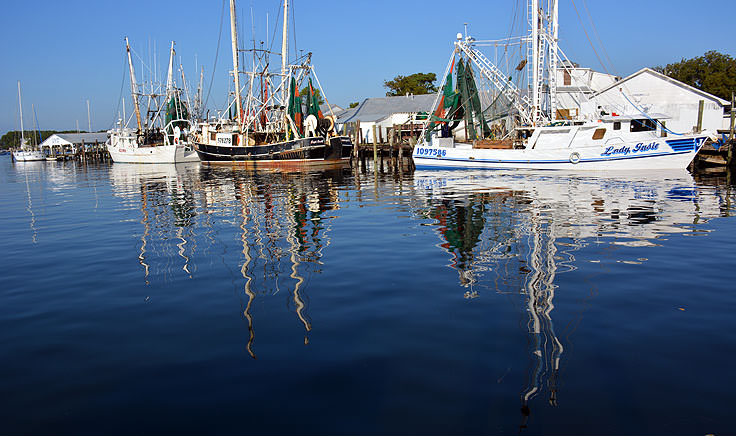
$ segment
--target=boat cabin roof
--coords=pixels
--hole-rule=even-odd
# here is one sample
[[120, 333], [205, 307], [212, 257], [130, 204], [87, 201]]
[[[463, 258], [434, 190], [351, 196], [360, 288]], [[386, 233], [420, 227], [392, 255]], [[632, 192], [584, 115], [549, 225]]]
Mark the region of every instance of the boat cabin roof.
[[657, 120], [671, 119], [671, 117], [667, 115], [659, 113], [652, 113], [654, 114], [642, 115], [644, 114], [625, 115], [621, 115], [617, 116], [607, 115], [600, 118], [600, 120], [607, 122], [625, 121], [629, 121], [633, 120], [651, 118]]

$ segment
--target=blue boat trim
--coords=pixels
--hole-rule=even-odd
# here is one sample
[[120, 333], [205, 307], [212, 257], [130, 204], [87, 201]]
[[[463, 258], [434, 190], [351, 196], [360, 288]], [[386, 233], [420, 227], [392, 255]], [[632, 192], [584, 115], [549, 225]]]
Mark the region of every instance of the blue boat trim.
[[[451, 158], [447, 157], [441, 158], [432, 158], [417, 156], [413, 156], [415, 160], [431, 162], [441, 161], [464, 162], [502, 163], [525, 164], [570, 164], [570, 160], [513, 160], [485, 159]], [[610, 161], [647, 158], [669, 156], [692, 153], [692, 149], [688, 151], [679, 151], [671, 153], [670, 152], [635, 156], [605, 158], [581, 159], [578, 164], [585, 163], [592, 163], [606, 161]]]

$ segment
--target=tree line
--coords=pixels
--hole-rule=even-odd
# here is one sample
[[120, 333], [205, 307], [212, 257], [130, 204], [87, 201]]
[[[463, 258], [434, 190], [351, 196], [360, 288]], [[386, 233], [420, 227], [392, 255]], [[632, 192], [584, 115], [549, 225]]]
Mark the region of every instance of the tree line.
[[723, 54], [717, 51], [708, 51], [702, 56], [686, 59], [664, 66], [658, 66], [653, 69], [670, 77], [708, 93], [726, 100], [730, 101], [732, 92], [736, 91], [736, 59], [727, 54]]
[[[66, 130], [62, 131], [48, 130], [37, 131], [33, 130], [24, 130], [24, 136], [30, 144], [39, 144], [47, 139], [54, 134], [61, 133], [76, 133], [76, 130]], [[20, 129], [6, 132], [0, 139], [0, 149], [16, 148], [20, 146], [21, 138], [21, 134]]]

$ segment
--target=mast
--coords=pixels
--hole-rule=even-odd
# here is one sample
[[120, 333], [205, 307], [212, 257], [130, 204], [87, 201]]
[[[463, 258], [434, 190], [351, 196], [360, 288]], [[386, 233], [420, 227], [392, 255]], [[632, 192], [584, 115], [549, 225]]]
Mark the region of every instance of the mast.
[[549, 0], [552, 2], [551, 21], [551, 38], [549, 50], [549, 74], [550, 112], [550, 116], [553, 121], [556, 119], [557, 103], [557, 63], [558, 47], [559, 25], [559, 15], [558, 0]]
[[[283, 24], [282, 47], [282, 68], [281, 72], [282, 76], [282, 86], [283, 98], [282, 102], [285, 106], [288, 98], [288, 86], [287, 73], [288, 51], [288, 0], [284, 0], [284, 19]], [[286, 110], [284, 113], [286, 114]]]
[[240, 92], [239, 69], [239, 62], [237, 38], [237, 32], [236, 11], [235, 0], [230, 0], [231, 31], [232, 47], [234, 74], [235, 95], [236, 101], [236, 119], [239, 125], [241, 122], [241, 99]]
[[18, 81], [18, 95], [20, 116], [21, 136], [21, 144], [20, 142], [21, 148], [25, 142], [24, 133], [23, 120], [22, 109], [21, 92], [20, 81]]
[[167, 76], [166, 91], [166, 98], [168, 99], [173, 91], [173, 62], [175, 53], [174, 46], [175, 42], [173, 40], [171, 43], [169, 64]]
[[535, 126], [539, 120], [540, 104], [539, 81], [540, 83], [539, 70], [539, 50], [540, 46], [539, 23], [539, 7], [538, 0], [529, 0], [529, 13], [530, 37], [529, 42], [530, 46], [528, 52], [531, 57], [530, 63], [531, 67], [530, 82], [532, 106], [532, 120]]
[[92, 133], [91, 132], [91, 125], [90, 108], [90, 104], [89, 99], [87, 99], [87, 103], [88, 119], [88, 132]]
[[133, 99], [137, 122], [138, 131], [140, 132], [142, 129], [141, 117], [139, 104], [137, 90], [137, 85], [135, 75], [134, 67], [132, 61], [131, 52], [128, 39], [127, 37], [125, 38], [126, 44], [126, 48], [129, 65], [130, 78], [131, 86], [131, 92]]

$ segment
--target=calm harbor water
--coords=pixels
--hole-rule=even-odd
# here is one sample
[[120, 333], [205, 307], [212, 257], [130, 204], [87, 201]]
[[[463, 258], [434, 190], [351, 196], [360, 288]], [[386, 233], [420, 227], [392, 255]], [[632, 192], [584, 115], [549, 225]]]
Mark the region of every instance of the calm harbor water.
[[262, 173], [194, 165], [83, 165], [71, 162], [13, 163], [0, 157], [0, 252], [4, 253], [0, 294], [0, 426], [3, 434], [561, 434], [734, 435], [736, 325], [734, 192], [723, 180], [693, 178], [687, 171], [603, 176], [532, 172], [420, 171], [402, 176], [353, 174], [350, 169], [302, 174]]

